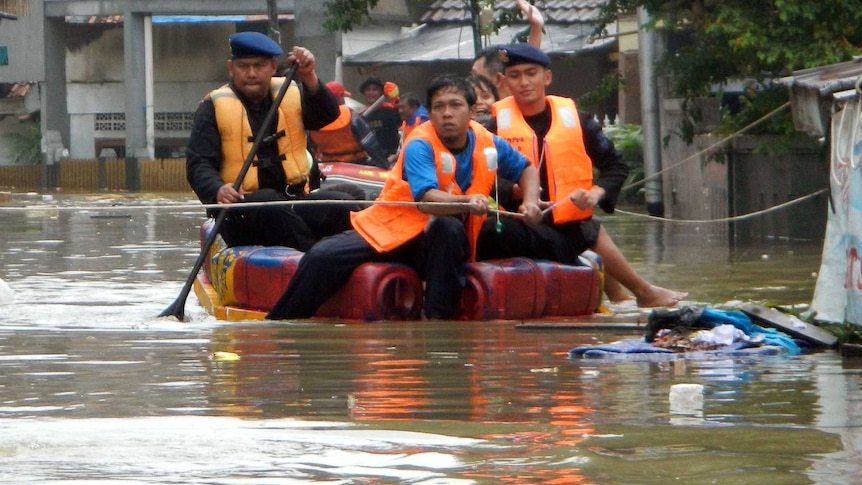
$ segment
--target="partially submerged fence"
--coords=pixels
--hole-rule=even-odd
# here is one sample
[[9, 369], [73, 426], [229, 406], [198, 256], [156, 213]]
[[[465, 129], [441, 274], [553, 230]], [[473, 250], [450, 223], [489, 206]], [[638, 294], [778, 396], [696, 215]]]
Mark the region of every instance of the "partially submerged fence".
[[[126, 190], [126, 162], [122, 159], [101, 160], [95, 159], [64, 159], [59, 162], [56, 175], [57, 187], [50, 187], [51, 190], [59, 189], [65, 192], [118, 192]], [[184, 159], [139, 160], [140, 192], [189, 192], [190, 188], [186, 180]], [[42, 188], [44, 167], [40, 164], [26, 166], [0, 166], [0, 189], [22, 192], [31, 191], [38, 191]]]

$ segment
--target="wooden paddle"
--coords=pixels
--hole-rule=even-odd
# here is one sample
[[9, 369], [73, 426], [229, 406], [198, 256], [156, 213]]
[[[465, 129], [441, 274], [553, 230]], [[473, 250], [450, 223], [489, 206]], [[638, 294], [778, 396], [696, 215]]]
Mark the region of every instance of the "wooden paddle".
[[[180, 293], [174, 302], [158, 315], [159, 317], [174, 316], [180, 321], [184, 321], [184, 306], [198, 273], [203, 265], [210, 249], [219, 233], [220, 228], [227, 214], [228, 210], [221, 210], [216, 217], [212, 228], [201, 248], [200, 253]], [[262, 128], [256, 135], [252, 146], [233, 184], [234, 190], [240, 190], [243, 180], [253, 161], [263, 140], [268, 136], [266, 132], [276, 115], [279, 107], [296, 72], [297, 65], [295, 62], [285, 73], [285, 81], [281, 86], [262, 124]]]

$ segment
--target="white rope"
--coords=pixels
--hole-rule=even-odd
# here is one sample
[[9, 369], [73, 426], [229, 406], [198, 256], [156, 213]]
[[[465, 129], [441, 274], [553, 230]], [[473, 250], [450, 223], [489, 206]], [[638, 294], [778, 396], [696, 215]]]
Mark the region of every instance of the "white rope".
[[628, 190], [645, 184], [647, 181], [657, 177], [688, 162], [698, 158], [702, 155], [711, 151], [729, 142], [755, 126], [765, 121], [769, 118], [786, 108], [790, 106], [790, 102], [786, 102], [757, 120], [746, 126], [734, 133], [710, 146], [703, 149], [673, 164], [638, 181], [625, 186], [620, 190]]
[[[67, 206], [51, 204], [20, 206], [0, 206], [0, 212], [36, 212], [59, 211], [77, 211], [84, 212], [150, 210], [230, 209], [243, 209], [261, 207], [304, 205], [351, 205], [368, 206], [377, 205], [400, 206], [410, 206], [422, 209], [440, 208], [445, 209], [468, 209], [473, 206], [468, 202], [418, 202], [396, 201], [307, 199], [297, 199], [295, 200], [248, 202], [229, 204], [173, 203], [156, 204], [122, 205], [71, 205]], [[523, 214], [489, 208], [488, 213], [496, 214], [513, 217], [523, 217]]]
[[703, 220], [691, 220], [671, 219], [639, 213], [625, 211], [617, 208], [616, 211], [626, 215], [638, 217], [651, 220], [674, 223], [687, 223], [696, 224], [713, 223], [736, 222], [752, 218], [789, 207], [793, 205], [827, 192], [829, 189], [825, 188], [817, 191], [777, 205], [769, 208], [741, 215], [715, 219]]
[[[0, 212], [41, 212], [64, 211], [89, 212], [150, 210], [226, 209], [281, 206], [286, 205], [316, 205], [320, 204], [341, 205], [356, 204], [362, 206], [380, 205], [401, 206], [413, 206], [419, 208], [459, 208], [468, 209], [471, 204], [464, 202], [411, 202], [389, 201], [300, 199], [291, 201], [250, 202], [231, 204], [202, 204], [198, 203], [125, 205], [83, 206], [76, 205], [64, 206], [54, 205], [0, 206]], [[810, 194], [793, 199], [769, 208], [742, 215], [716, 219], [704, 220], [689, 220], [671, 219], [617, 209], [616, 212], [627, 215], [670, 223], [711, 223], [740, 221], [780, 210], [827, 192], [829, 189], [824, 188]], [[496, 209], [489, 209], [488, 213], [512, 217], [524, 217], [523, 214]], [[551, 206], [543, 210], [544, 215], [555, 207]]]

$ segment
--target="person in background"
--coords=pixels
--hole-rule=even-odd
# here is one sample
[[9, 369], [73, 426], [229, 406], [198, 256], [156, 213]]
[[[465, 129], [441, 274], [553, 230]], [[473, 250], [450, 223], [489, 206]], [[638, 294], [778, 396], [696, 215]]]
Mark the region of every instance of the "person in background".
[[[430, 319], [449, 319], [455, 316], [466, 280], [466, 262], [473, 259], [478, 232], [489, 209], [488, 197], [493, 187], [496, 175], [516, 180], [523, 187], [524, 201], [519, 210], [527, 221], [539, 221], [537, 172], [525, 158], [504, 141], [470, 119], [476, 95], [464, 78], [444, 75], [434, 79], [426, 90], [430, 121], [415, 128], [390, 172], [377, 204], [355, 214], [352, 219], [354, 229], [323, 240], [312, 248], [300, 261], [296, 272], [282, 296], [267, 316], [272, 319], [310, 318], [319, 307], [346, 283], [354, 269], [366, 261], [401, 262], [414, 268], [425, 282], [424, 315]], [[410, 203], [451, 203], [443, 206], [415, 205]]]
[[[606, 274], [633, 292], [639, 307], [672, 306], [682, 300], [688, 294], [653, 285], [642, 278], [630, 265], [593, 214], [593, 207], [597, 205], [609, 213], [613, 212], [617, 197], [629, 170], [610, 141], [601, 133], [601, 126], [587, 114], [578, 112], [573, 99], [546, 95], [546, 87], [551, 83], [550, 58], [538, 48], [527, 44], [512, 44], [501, 48], [498, 53], [504, 66], [504, 80], [513, 95], [494, 104], [493, 109], [497, 124], [497, 133], [529, 158], [539, 173], [542, 203], [547, 212], [539, 225], [510, 218], [502, 219], [502, 232], [493, 225], [483, 225], [477, 256], [480, 260], [520, 256], [575, 264], [578, 254], [590, 248], [602, 258]], [[599, 172], [598, 179], [593, 180], [594, 168]]]
[[[388, 82], [384, 84], [378, 77], [368, 77], [360, 86], [360, 90], [369, 106], [362, 114], [374, 134], [387, 157], [392, 157], [397, 153], [400, 141], [399, 132], [401, 121], [397, 106], [398, 98], [398, 88], [394, 83]], [[388, 98], [385, 102], [375, 108], [371, 108], [377, 100], [384, 95]]]
[[[498, 52], [500, 45], [493, 45], [480, 50], [475, 56], [471, 71], [472, 74], [482, 76], [489, 80], [497, 91], [497, 99], [508, 97], [510, 93], [502, 78], [503, 64], [499, 59]], [[525, 0], [516, 0], [517, 5], [528, 22], [530, 26], [528, 37], [528, 44], [541, 49], [542, 32], [544, 25], [544, 19], [538, 8]]]
[[402, 146], [404, 140], [406, 140], [410, 132], [416, 127], [429, 119], [427, 109], [421, 103], [420, 99], [414, 94], [409, 92], [401, 95], [399, 101], [398, 110], [402, 120], [401, 127], [401, 132]]
[[373, 132], [361, 116], [354, 113], [345, 105], [345, 96], [351, 96], [342, 84], [335, 80], [326, 84], [327, 88], [332, 92], [339, 106], [340, 114], [336, 120], [319, 130], [310, 130], [309, 134], [314, 146], [315, 159], [320, 162], [343, 162], [374, 166], [385, 169], [389, 169], [389, 163]]
[[496, 125], [491, 113], [493, 105], [499, 98], [496, 88], [490, 80], [482, 75], [472, 74], [466, 78], [476, 92], [477, 100], [474, 110], [474, 119], [492, 132], [496, 132]]
[[[287, 63], [294, 65], [303, 90], [292, 80], [274, 76], [283, 50], [275, 41], [258, 32], [241, 32], [230, 36], [231, 57], [227, 62], [230, 83], [208, 93], [197, 108], [188, 145], [186, 166], [187, 180], [199, 199], [206, 204], [231, 204], [245, 202], [286, 201], [305, 198], [324, 199], [350, 199], [346, 193], [322, 191], [308, 194], [309, 158], [307, 150], [305, 129], [320, 129], [338, 118], [338, 106], [333, 96], [320, 81], [315, 71], [315, 58], [309, 50], [298, 46], [291, 50]], [[319, 239], [349, 227], [349, 210], [358, 210], [359, 206], [321, 203], [313, 205], [278, 205], [229, 210], [220, 228], [220, 234], [229, 246], [248, 245], [283, 245], [306, 251]], [[252, 164], [237, 191], [233, 186], [257, 135], [262, 131], [268, 135], [260, 145]], [[270, 126], [262, 126], [284, 81], [291, 83], [278, 109], [279, 113]], [[216, 210], [208, 210], [209, 215], [215, 215]]]

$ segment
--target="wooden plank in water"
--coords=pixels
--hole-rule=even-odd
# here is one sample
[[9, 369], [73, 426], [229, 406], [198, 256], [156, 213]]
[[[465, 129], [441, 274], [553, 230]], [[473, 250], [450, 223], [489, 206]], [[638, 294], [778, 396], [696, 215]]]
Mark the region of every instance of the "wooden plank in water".
[[767, 327], [774, 328], [786, 333], [792, 337], [801, 339], [816, 345], [828, 347], [834, 347], [838, 342], [838, 337], [833, 334], [814, 325], [809, 324], [799, 319], [785, 314], [777, 310], [750, 303], [742, 304], [740, 309], [750, 317], [754, 323]]
[[637, 322], [616, 320], [609, 318], [604, 318], [586, 317], [581, 319], [549, 320], [524, 321], [515, 325], [517, 329], [530, 330], [614, 330], [643, 331], [645, 327]]

